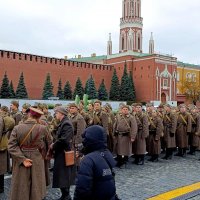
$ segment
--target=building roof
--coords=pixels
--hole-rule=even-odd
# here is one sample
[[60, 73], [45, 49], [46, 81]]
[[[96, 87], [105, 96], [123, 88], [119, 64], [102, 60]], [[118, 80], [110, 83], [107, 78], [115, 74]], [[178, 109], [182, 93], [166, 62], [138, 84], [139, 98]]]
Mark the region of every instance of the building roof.
[[191, 63], [186, 63], [179, 61], [177, 61], [177, 65], [183, 67], [191, 68], [200, 69], [200, 65], [190, 64]]
[[94, 61], [99, 60], [103, 60], [107, 59], [107, 56], [105, 55], [99, 55], [101, 56], [96, 56], [86, 57], [76, 58], [72, 58], [68, 59], [68, 60], [80, 62]]

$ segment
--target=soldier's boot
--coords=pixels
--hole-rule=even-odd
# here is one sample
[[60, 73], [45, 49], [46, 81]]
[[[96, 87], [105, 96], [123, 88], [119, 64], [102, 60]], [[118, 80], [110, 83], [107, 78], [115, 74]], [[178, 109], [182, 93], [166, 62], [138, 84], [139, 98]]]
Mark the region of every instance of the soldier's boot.
[[144, 155], [140, 155], [139, 158], [138, 166], [139, 165], [144, 165]]
[[62, 195], [59, 200], [72, 200], [70, 195], [70, 191], [68, 187], [64, 187], [66, 188], [60, 188]]
[[139, 162], [139, 155], [135, 155], [135, 161], [134, 159], [133, 164], [138, 164]]
[[116, 167], [120, 167], [119, 168], [124, 164], [123, 159], [121, 155], [117, 155], [117, 162]]
[[186, 152], [187, 148], [183, 148], [182, 153], [183, 151], [183, 155], [181, 156], [186, 157]]
[[168, 159], [172, 159], [173, 155], [173, 150], [174, 149], [170, 148], [168, 149], [169, 153]]
[[158, 156], [159, 158], [158, 154], [154, 154], [156, 155], [153, 155], [152, 162], [158, 162]]
[[190, 151], [186, 154], [195, 155], [196, 147], [192, 146], [190, 146]]
[[161, 158], [167, 160], [168, 160], [170, 156], [170, 149], [168, 147], [166, 150], [166, 153], [164, 157]]
[[183, 157], [183, 149], [182, 148], [178, 148], [178, 152], [174, 155], [177, 156]]
[[124, 156], [123, 160], [124, 164], [128, 164], [127, 163], [129, 159], [128, 156]]
[[0, 175], [0, 193], [3, 193], [4, 191], [4, 174], [2, 175]]

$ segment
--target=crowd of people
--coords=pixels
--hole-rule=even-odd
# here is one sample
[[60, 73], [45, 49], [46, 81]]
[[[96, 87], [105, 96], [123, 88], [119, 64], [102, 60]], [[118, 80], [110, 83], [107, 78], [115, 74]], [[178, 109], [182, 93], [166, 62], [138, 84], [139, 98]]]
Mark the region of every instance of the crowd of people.
[[[113, 169], [115, 165], [120, 168], [129, 161], [131, 155], [134, 159], [133, 163], [139, 165], [144, 165], [144, 159], [147, 154], [149, 162], [157, 162], [161, 151], [165, 152], [163, 159], [169, 160], [173, 158], [173, 155], [183, 157], [187, 154], [195, 155], [195, 151], [200, 149], [200, 120], [199, 109], [194, 105], [188, 105], [182, 104], [177, 107], [173, 107], [168, 104], [161, 104], [156, 108], [150, 102], [146, 106], [146, 110], [144, 111], [141, 103], [135, 103], [130, 106], [120, 103], [119, 108], [117, 112], [113, 112], [110, 103], [102, 105], [101, 101], [97, 100], [93, 103], [89, 103], [86, 108], [83, 101], [80, 101], [79, 105], [72, 103], [66, 106], [56, 104], [54, 110], [54, 115], [51, 115], [46, 104], [39, 103], [35, 105], [24, 104], [19, 112], [19, 101], [12, 101], [9, 108], [3, 105], [0, 108], [0, 142], [5, 135], [9, 140], [7, 148], [0, 147], [0, 193], [4, 192], [4, 174], [8, 172], [12, 172], [12, 184], [10, 198], [12, 200], [24, 199], [25, 200], [40, 200], [45, 198], [46, 192], [46, 188], [50, 183], [49, 169], [52, 167], [53, 175], [52, 187], [61, 189], [61, 200], [70, 200], [70, 186], [74, 184], [76, 178], [76, 186], [74, 196], [74, 200], [83, 199], [106, 199], [111, 200], [118, 199], [116, 192], [114, 180], [114, 173]], [[76, 157], [76, 165], [66, 166], [65, 161], [65, 151], [74, 150]], [[105, 197], [98, 192], [103, 189]], [[50, 159], [54, 159], [54, 163], [51, 167]], [[12, 158], [12, 166], [9, 164]], [[94, 180], [97, 181], [94, 188]]]

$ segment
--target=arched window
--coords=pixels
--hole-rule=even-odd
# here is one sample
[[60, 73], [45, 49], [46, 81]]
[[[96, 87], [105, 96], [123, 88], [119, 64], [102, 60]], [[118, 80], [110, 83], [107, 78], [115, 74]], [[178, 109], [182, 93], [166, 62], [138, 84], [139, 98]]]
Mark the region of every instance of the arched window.
[[124, 50], [124, 37], [122, 37], [122, 50]]
[[186, 80], [189, 81], [191, 80], [191, 73], [187, 73], [186, 76]]
[[138, 36], [138, 50], [142, 49], [140, 47], [140, 36]]
[[196, 82], [196, 75], [197, 74], [193, 73], [191, 78], [193, 82]]

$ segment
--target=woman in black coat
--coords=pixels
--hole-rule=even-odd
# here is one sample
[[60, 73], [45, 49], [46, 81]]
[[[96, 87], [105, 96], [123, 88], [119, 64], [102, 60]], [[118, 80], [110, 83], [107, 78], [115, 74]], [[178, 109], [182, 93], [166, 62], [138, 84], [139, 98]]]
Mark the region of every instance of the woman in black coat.
[[76, 167], [74, 166], [66, 166], [65, 163], [65, 151], [70, 151], [72, 148], [73, 128], [73, 126], [69, 120], [67, 116], [67, 112], [65, 108], [66, 107], [60, 106], [58, 107], [57, 107], [55, 111], [56, 117], [60, 122], [60, 123], [57, 130], [56, 137], [56, 141], [52, 144], [51, 149], [52, 149], [54, 154], [54, 158], [53, 179], [53, 183], [52, 187], [55, 188], [60, 188], [62, 195], [60, 199], [61, 200], [71, 200], [70, 193], [69, 195], [70, 186], [74, 183], [76, 172]]
[[84, 158], [81, 161], [80, 167], [78, 172], [75, 191], [74, 196], [74, 200], [117, 200], [118, 198], [116, 194], [116, 190], [114, 176], [113, 167], [114, 169], [116, 163], [111, 153], [107, 148], [107, 134], [104, 128], [95, 124], [94, 126], [88, 127], [85, 131], [83, 135], [84, 154], [85, 154]]

